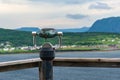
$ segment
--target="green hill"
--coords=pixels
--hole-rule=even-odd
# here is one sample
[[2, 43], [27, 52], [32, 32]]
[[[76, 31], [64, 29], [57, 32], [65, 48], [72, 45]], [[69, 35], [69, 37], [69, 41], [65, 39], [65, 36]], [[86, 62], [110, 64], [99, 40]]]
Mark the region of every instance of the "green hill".
[[32, 45], [29, 43], [27, 43], [32, 41], [31, 38], [32, 37], [30, 33], [28, 32], [18, 31], [6, 29], [0, 29], [0, 44], [4, 43], [5, 45], [6, 42], [10, 42], [12, 45], [13, 46], [17, 46], [28, 45]]
[[110, 17], [108, 18], [104, 18], [96, 21], [88, 31], [89, 32], [105, 32], [116, 33], [120, 33], [120, 17]]
[[63, 41], [64, 39], [63, 43], [65, 44], [72, 45], [70, 44], [75, 45], [107, 45], [116, 44], [120, 43], [120, 34], [110, 33], [67, 33], [63, 35], [66, 37], [63, 37]]
[[[62, 40], [63, 45], [109, 45], [120, 44], [120, 34], [110, 33], [64, 33]], [[0, 29], [0, 45], [5, 44], [7, 43], [5, 42], [9, 42], [11, 45], [16, 47], [17, 46], [30, 46], [34, 45], [32, 43], [32, 37], [31, 32], [18, 31], [5, 29]], [[58, 39], [57, 37], [53, 39], [49, 39], [49, 41], [53, 44], [58, 44]], [[44, 42], [44, 39], [42, 39], [38, 37], [37, 38], [37, 44], [40, 45]]]

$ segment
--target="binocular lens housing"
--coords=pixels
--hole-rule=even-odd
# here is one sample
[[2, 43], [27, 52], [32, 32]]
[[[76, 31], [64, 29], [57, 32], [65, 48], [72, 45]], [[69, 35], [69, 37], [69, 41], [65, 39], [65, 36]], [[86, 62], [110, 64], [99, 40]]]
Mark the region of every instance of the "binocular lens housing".
[[51, 28], [43, 28], [45, 29], [41, 29], [41, 30], [38, 34], [40, 37], [45, 38], [52, 38], [56, 36], [57, 36], [57, 31], [55, 29]]

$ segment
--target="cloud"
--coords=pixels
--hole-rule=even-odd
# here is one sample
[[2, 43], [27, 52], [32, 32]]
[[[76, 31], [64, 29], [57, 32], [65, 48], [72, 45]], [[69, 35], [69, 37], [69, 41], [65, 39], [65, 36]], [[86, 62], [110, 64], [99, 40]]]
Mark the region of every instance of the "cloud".
[[66, 17], [72, 19], [82, 19], [88, 17], [87, 15], [77, 14], [67, 14]]
[[99, 2], [96, 2], [96, 3], [89, 6], [89, 9], [106, 9], [104, 10], [112, 9], [108, 4]]
[[96, 0], [29, 0], [27, 1], [36, 2], [41, 2], [50, 3], [55, 4], [53, 3], [62, 4], [82, 4], [87, 2], [98, 1]]
[[6, 4], [24, 4], [28, 2], [27, 0], [0, 0], [1, 3]]

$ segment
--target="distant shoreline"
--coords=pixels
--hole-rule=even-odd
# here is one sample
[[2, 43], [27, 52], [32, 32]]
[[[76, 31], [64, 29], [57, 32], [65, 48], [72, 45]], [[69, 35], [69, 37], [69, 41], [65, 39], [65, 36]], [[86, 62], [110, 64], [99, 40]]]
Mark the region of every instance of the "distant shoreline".
[[110, 51], [120, 51], [120, 49], [114, 49], [110, 50], [56, 50], [56, 52], [79, 52], [77, 51], [84, 52], [93, 52], [97, 51], [97, 52]]
[[[119, 51], [120, 49], [108, 49], [104, 50], [96, 49], [84, 50], [80, 49], [82, 50], [72, 50], [68, 49], [70, 50], [55, 50], [55, 52], [95, 52], [95, 51], [99, 52], [102, 51], [100, 52], [107, 51]], [[26, 51], [16, 52], [12, 51], [14, 52], [0, 52], [0, 54], [33, 54], [31, 53], [35, 54], [33, 53], [39, 53], [41, 51], [37, 50], [35, 51]]]

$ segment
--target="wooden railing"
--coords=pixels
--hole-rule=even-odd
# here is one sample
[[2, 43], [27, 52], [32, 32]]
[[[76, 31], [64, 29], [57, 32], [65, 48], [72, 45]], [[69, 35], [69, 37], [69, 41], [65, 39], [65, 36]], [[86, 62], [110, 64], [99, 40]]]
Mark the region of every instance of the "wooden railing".
[[[100, 67], [115, 68], [120, 68], [120, 58], [57, 58], [53, 60], [53, 66], [57, 66], [70, 67]], [[40, 68], [41, 66], [41, 59], [39, 58], [35, 58], [33, 59], [19, 60], [15, 61], [1, 62], [0, 65], [0, 72], [10, 71], [24, 69], [37, 67]]]

